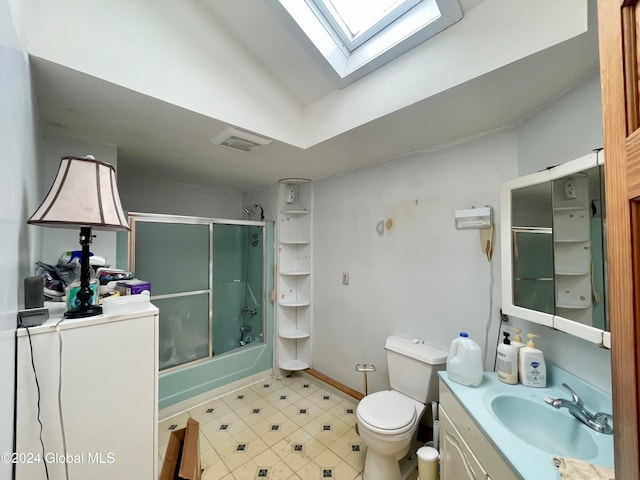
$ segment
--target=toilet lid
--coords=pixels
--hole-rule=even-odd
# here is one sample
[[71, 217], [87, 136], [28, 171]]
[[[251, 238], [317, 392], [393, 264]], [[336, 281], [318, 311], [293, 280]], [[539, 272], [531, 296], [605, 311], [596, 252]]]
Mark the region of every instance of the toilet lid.
[[360, 402], [357, 409], [359, 415], [362, 420], [368, 424], [379, 429], [386, 430], [397, 430], [412, 424], [416, 416], [415, 404], [407, 398], [393, 391], [381, 391], [364, 397]]

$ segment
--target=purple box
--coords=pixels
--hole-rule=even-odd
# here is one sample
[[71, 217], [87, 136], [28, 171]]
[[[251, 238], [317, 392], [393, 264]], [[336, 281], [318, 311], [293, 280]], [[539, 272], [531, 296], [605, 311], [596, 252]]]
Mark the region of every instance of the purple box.
[[122, 295], [134, 295], [142, 293], [143, 291], [147, 291], [151, 294], [151, 286], [150, 282], [136, 279], [131, 280], [123, 281], [117, 283], [117, 291]]

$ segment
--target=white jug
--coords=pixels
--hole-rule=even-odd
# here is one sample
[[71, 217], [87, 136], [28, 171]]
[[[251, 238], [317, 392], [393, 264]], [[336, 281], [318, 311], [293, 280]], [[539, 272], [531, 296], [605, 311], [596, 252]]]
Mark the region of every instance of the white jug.
[[449, 379], [463, 385], [474, 386], [478, 385], [482, 382], [483, 372], [482, 354], [480, 348], [476, 342], [469, 338], [467, 332], [461, 332], [459, 337], [452, 341], [447, 361], [446, 369]]

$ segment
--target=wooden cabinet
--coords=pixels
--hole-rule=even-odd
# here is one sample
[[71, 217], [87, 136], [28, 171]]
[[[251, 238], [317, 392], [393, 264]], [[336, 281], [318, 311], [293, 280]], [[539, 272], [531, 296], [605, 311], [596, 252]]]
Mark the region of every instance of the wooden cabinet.
[[278, 199], [277, 258], [278, 267], [277, 290], [277, 339], [275, 353], [277, 368], [288, 371], [302, 370], [311, 367], [312, 301], [312, 183], [305, 179], [282, 179], [279, 185]]
[[[16, 480], [43, 478], [61, 480], [66, 478], [65, 467], [70, 479], [112, 480], [118, 478], [157, 479], [157, 446], [158, 310], [153, 306], [142, 312], [112, 316], [101, 315], [82, 319], [66, 319], [55, 328], [61, 317], [52, 316], [44, 325], [29, 328], [29, 336], [24, 328], [17, 329]], [[42, 438], [38, 419], [38, 414], [42, 423]], [[46, 477], [44, 459], [47, 463], [48, 477]]]
[[440, 458], [441, 480], [515, 480], [521, 478], [510, 466], [456, 399], [446, 385], [441, 380], [439, 385], [440, 399], [440, 409], [439, 413], [440, 425]]

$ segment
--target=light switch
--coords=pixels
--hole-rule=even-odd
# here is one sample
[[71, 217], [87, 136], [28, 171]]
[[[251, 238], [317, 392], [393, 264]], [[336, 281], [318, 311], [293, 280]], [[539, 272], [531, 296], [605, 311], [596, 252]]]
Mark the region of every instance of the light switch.
[[349, 273], [347, 272], [342, 272], [342, 284], [344, 285], [348, 285], [349, 283]]

